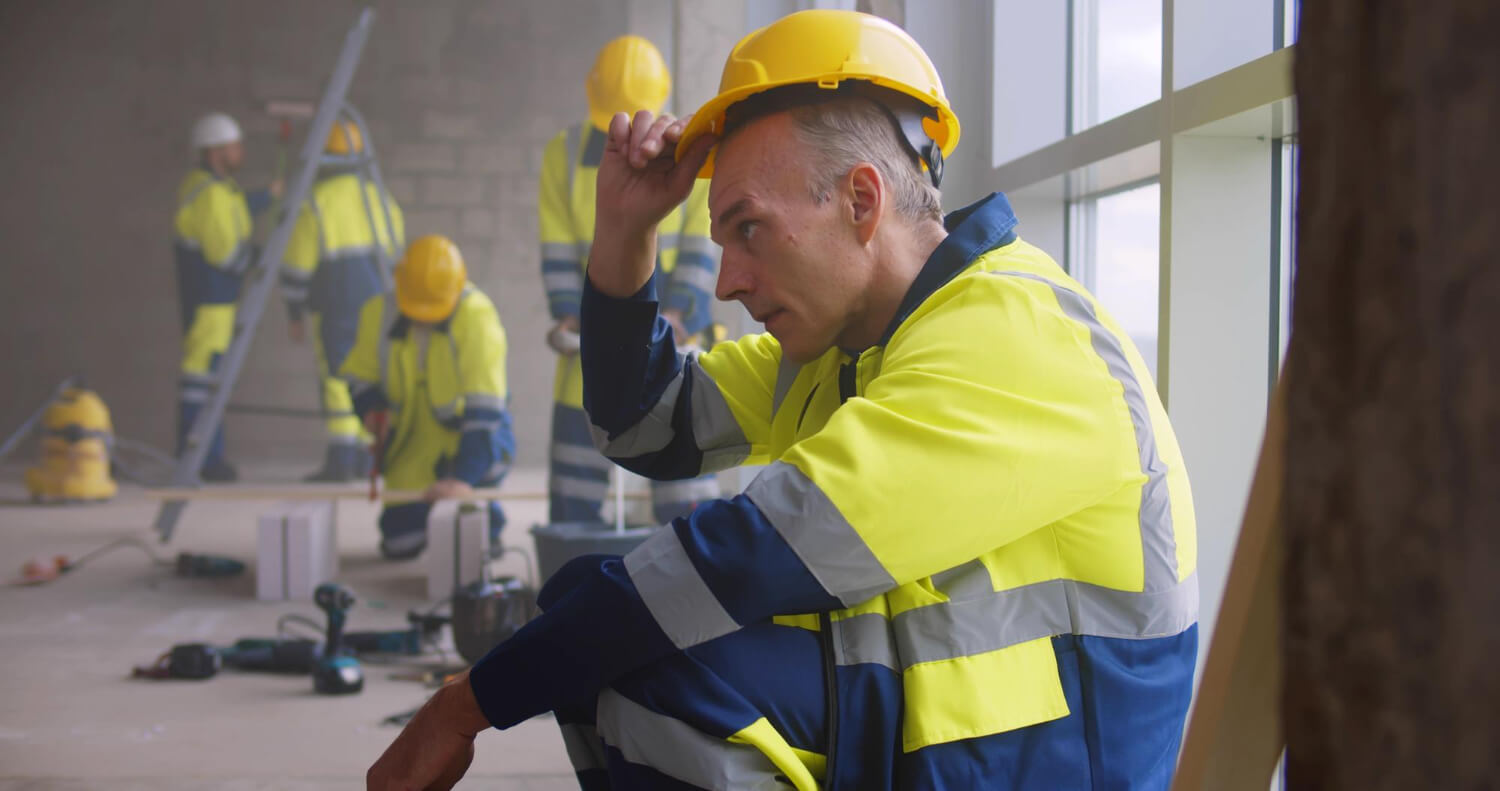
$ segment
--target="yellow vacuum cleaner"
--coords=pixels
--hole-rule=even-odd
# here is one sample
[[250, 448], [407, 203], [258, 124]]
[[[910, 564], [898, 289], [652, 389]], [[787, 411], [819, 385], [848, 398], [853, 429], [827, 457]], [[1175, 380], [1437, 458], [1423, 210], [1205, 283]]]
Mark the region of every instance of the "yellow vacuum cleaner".
[[103, 401], [93, 392], [77, 387], [67, 387], [49, 404], [42, 416], [40, 464], [25, 471], [25, 485], [35, 501], [99, 501], [111, 499], [118, 491], [110, 472], [110, 454], [114, 438], [109, 412]]

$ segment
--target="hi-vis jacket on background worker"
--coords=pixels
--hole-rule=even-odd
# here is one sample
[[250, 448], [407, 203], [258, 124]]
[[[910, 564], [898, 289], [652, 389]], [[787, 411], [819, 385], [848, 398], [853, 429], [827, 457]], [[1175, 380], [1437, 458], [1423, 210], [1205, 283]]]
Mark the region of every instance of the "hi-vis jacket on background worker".
[[305, 316], [310, 317], [329, 443], [322, 468], [307, 478], [312, 481], [340, 481], [362, 477], [368, 473], [369, 453], [345, 383], [336, 374], [354, 342], [360, 309], [372, 297], [385, 291], [381, 269], [390, 266], [401, 250], [405, 224], [399, 205], [364, 176], [363, 161], [366, 151], [360, 128], [348, 120], [335, 123], [324, 146], [326, 161], [294, 227], [286, 249], [281, 285], [293, 324], [294, 337], [300, 340]]
[[[253, 217], [271, 204], [271, 190], [244, 193], [231, 175], [243, 164], [244, 155], [241, 130], [235, 120], [222, 113], [212, 113], [199, 119], [192, 128], [191, 141], [199, 162], [179, 185], [173, 227], [173, 243], [184, 344], [180, 367], [177, 453], [183, 453], [186, 436], [198, 412], [210, 395], [212, 378], [232, 338], [241, 281], [254, 256], [252, 243]], [[222, 426], [213, 438], [200, 475], [207, 481], [229, 481], [238, 476], [225, 458]]]
[[[412, 241], [395, 271], [395, 293], [371, 297], [360, 310], [357, 339], [339, 371], [351, 390], [354, 410], [363, 421], [376, 410], [389, 411], [389, 428], [379, 462], [387, 488], [395, 490], [430, 490], [435, 483], [457, 481], [470, 486], [496, 487], [508, 471], [515, 451], [506, 380], [506, 337], [492, 301], [467, 280], [467, 271], [457, 246], [442, 236], [425, 236]], [[390, 559], [417, 556], [426, 545], [425, 529], [430, 502], [391, 505], [380, 514], [381, 550]], [[496, 538], [506, 519], [498, 503], [490, 502], [491, 538]]]
[[[595, 181], [609, 121], [617, 111], [660, 110], [670, 91], [670, 78], [661, 55], [648, 40], [626, 35], [609, 42], [600, 52], [586, 84], [590, 118], [557, 134], [545, 147], [539, 191], [539, 222], [542, 274], [551, 316], [560, 326], [550, 337], [559, 356], [555, 374], [549, 495], [550, 521], [599, 521], [601, 504], [607, 491], [611, 464], [593, 447], [583, 409], [583, 374], [576, 352], [577, 317], [586, 261], [594, 233]], [[662, 280], [663, 306], [686, 336], [702, 332], [711, 323], [710, 300], [716, 278], [717, 248], [710, 239], [706, 183], [662, 224], [658, 249], [658, 277]], [[698, 502], [719, 496], [712, 476], [682, 481], [653, 482], [654, 513], [660, 522], [685, 514]]]
[[1140, 354], [1112, 316], [1044, 253], [1018, 237], [1011, 205], [998, 193], [942, 217], [935, 188], [960, 131], [931, 60], [903, 30], [875, 16], [819, 9], [790, 15], [744, 38], [727, 60], [719, 93], [686, 124], [654, 124], [644, 133], [618, 117], [600, 174], [600, 235], [630, 240], [650, 227], [695, 175], [711, 175], [716, 238], [725, 244], [717, 295], [739, 300], [770, 330], [695, 355], [676, 352], [641, 251], [625, 247], [594, 255], [581, 306], [586, 411], [604, 454], [649, 477], [676, 478], [746, 463], [766, 465], [740, 497], [704, 503], [623, 557], [583, 556], [560, 569], [538, 595], [543, 614], [472, 667], [466, 681], [438, 692], [370, 771], [371, 788], [423, 787], [442, 771], [461, 770], [479, 718], [503, 729], [554, 709], [584, 788], [1011, 789], [1167, 789], [1191, 695], [1197, 640], [1196, 532], [1187, 474], [1171, 427]]

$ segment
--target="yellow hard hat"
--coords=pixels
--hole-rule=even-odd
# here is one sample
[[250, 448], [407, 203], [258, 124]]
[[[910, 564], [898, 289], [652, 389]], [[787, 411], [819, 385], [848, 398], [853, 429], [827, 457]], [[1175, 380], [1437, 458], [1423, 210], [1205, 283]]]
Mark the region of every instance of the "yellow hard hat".
[[362, 153], [364, 149], [362, 135], [358, 126], [350, 120], [340, 120], [335, 122], [325, 143], [325, 152], [333, 155], [346, 156]]
[[611, 41], [600, 50], [586, 83], [590, 121], [597, 128], [607, 132], [612, 117], [618, 112], [634, 113], [643, 109], [658, 113], [664, 105], [670, 91], [671, 78], [663, 57], [654, 45], [646, 39], [635, 35], [624, 35]]
[[[694, 140], [706, 133], [723, 134], [726, 111], [730, 106], [753, 95], [782, 86], [807, 85], [833, 91], [849, 80], [862, 81], [909, 96], [933, 109], [935, 116], [921, 119], [921, 129], [946, 157], [956, 148], [961, 126], [947, 99], [938, 72], [920, 45], [899, 27], [879, 17], [853, 11], [831, 10], [806, 10], [789, 15], [744, 37], [733, 49], [722, 72], [719, 93], [694, 114], [679, 143], [676, 154], [680, 159]], [[712, 154], [699, 174], [700, 179], [711, 177], [714, 163]]]
[[460, 251], [452, 241], [440, 235], [427, 235], [419, 238], [410, 243], [394, 272], [396, 299], [401, 313], [414, 320], [429, 323], [439, 323], [451, 315], [467, 282], [466, 268]]

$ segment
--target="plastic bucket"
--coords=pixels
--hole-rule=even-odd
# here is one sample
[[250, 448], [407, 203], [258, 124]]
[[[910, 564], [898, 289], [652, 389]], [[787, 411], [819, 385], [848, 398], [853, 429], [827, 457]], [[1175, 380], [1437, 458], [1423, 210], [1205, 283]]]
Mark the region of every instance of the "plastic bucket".
[[543, 584], [559, 569], [570, 560], [583, 555], [594, 554], [624, 555], [643, 542], [660, 528], [656, 526], [631, 527], [617, 533], [613, 525], [600, 522], [565, 522], [534, 526], [530, 531], [535, 543], [538, 566]]

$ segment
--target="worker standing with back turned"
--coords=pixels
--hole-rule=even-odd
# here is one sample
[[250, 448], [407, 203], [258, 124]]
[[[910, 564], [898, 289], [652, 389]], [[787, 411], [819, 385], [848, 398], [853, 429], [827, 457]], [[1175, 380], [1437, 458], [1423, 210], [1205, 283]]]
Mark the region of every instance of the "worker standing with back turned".
[[[423, 501], [388, 505], [379, 518], [382, 554], [393, 561], [415, 557], [425, 548], [427, 518], [432, 501], [460, 496], [473, 487], [497, 487], [508, 471], [515, 451], [506, 380], [506, 336], [492, 301], [468, 281], [467, 270], [458, 247], [442, 236], [425, 236], [412, 241], [394, 272], [395, 293], [371, 297], [359, 312], [357, 338], [340, 371], [352, 394], [352, 408], [364, 423], [373, 427], [375, 412], [384, 411], [391, 415], [379, 462], [388, 489], [426, 491]], [[495, 546], [506, 518], [498, 503], [490, 501], [488, 530]]]
[[319, 374], [319, 385], [329, 438], [323, 467], [305, 478], [310, 482], [341, 482], [367, 476], [371, 462], [367, 436], [354, 412], [348, 388], [337, 373], [354, 342], [361, 307], [371, 298], [386, 291], [381, 270], [393, 263], [401, 248], [405, 225], [399, 205], [363, 175], [366, 148], [360, 128], [349, 120], [335, 122], [324, 145], [325, 160], [311, 194], [301, 210], [286, 249], [280, 282], [290, 316], [289, 332], [296, 343], [305, 340], [309, 318]]
[[[555, 375], [549, 483], [549, 517], [552, 522], [599, 521], [612, 465], [594, 448], [583, 406], [583, 374], [577, 351], [578, 310], [585, 268], [595, 231], [595, 186], [609, 122], [615, 113], [644, 109], [659, 112], [670, 92], [670, 75], [659, 51], [645, 38], [626, 34], [603, 46], [586, 82], [589, 118], [560, 132], [545, 146], [539, 190], [539, 226], [543, 280], [554, 325], [547, 342], [559, 356]], [[710, 239], [706, 183], [694, 189], [662, 222], [654, 275], [663, 293], [663, 312], [680, 343], [711, 324], [710, 297], [716, 276], [717, 248]], [[686, 514], [699, 502], [719, 496], [713, 476], [691, 476], [683, 480], [652, 482], [653, 514], [661, 523]]]
[[[960, 130], [930, 59], [904, 31], [874, 16], [818, 9], [793, 14], [745, 37], [728, 58], [718, 95], [689, 119], [616, 116], [599, 172], [597, 234], [581, 308], [586, 409], [605, 455], [648, 476], [684, 475], [745, 462], [767, 464], [741, 496], [704, 504], [624, 557], [582, 557], [561, 568], [539, 594], [544, 613], [435, 695], [367, 774], [370, 788], [441, 788], [468, 766], [475, 732], [555, 710], [584, 788], [1013, 789], [1168, 788], [1189, 703], [1197, 646], [1196, 541], [1188, 481], [1176, 441], [1141, 356], [1113, 318], [1043, 252], [1020, 239], [1008, 200], [997, 193], [943, 217], [937, 187]], [[769, 330], [697, 355], [676, 354], [649, 277], [657, 224], [701, 175], [710, 176], [715, 238], [725, 246], [717, 297], [738, 300]]]
[[[177, 452], [180, 456], [186, 449], [187, 436], [198, 413], [210, 396], [219, 363], [233, 336], [236, 305], [243, 276], [253, 262], [253, 216], [265, 210], [281, 189], [279, 180], [265, 190], [243, 192], [232, 176], [243, 165], [245, 157], [241, 129], [234, 119], [223, 113], [211, 113], [195, 121], [190, 137], [198, 162], [179, 185], [174, 223], [174, 251], [184, 343], [179, 378]], [[238, 472], [225, 460], [222, 424], [213, 436], [199, 475], [206, 481], [225, 482], [236, 480]]]

